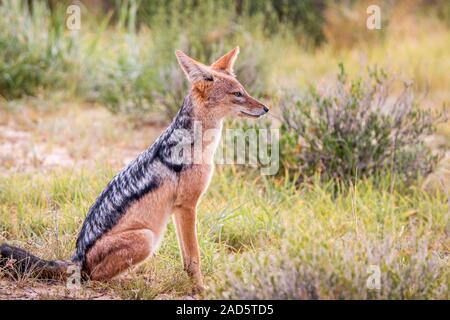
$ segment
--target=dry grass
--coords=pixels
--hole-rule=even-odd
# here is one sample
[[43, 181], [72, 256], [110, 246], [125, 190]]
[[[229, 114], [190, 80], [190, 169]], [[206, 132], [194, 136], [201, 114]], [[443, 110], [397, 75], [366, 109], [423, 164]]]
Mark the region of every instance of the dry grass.
[[275, 63], [273, 83], [289, 88], [298, 88], [309, 84], [313, 81], [317, 82], [326, 81], [327, 78], [335, 73], [338, 63], [342, 62], [345, 66], [350, 75], [360, 75], [365, 72], [368, 67], [375, 65], [386, 69], [391, 74], [396, 74], [401, 79], [414, 81], [416, 91], [419, 95], [427, 93], [427, 107], [441, 107], [443, 102], [450, 102], [450, 94], [447, 87], [450, 82], [449, 74], [445, 71], [450, 68], [450, 56], [444, 53], [449, 52], [450, 33], [445, 23], [419, 15], [398, 14], [387, 26], [383, 26], [384, 38], [371, 41], [367, 39], [371, 33], [380, 32], [346, 26], [346, 28], [332, 28], [343, 37], [348, 33], [357, 31], [367, 41], [353, 42], [338, 49], [331, 43], [325, 45], [313, 53], [302, 50], [296, 46], [283, 46], [283, 56]]
[[[427, 193], [417, 186], [389, 185], [394, 181], [387, 179], [381, 186], [370, 180], [359, 181], [353, 188], [344, 187], [336, 193], [333, 186], [319, 183], [298, 188], [280, 180], [259, 177], [253, 173], [225, 167], [216, 172], [210, 189], [200, 207], [199, 234], [203, 265], [208, 291], [202, 296], [190, 297], [190, 281], [182, 269], [177, 242], [171, 223], [162, 245], [156, 256], [123, 277], [108, 284], [90, 283], [80, 292], [68, 292], [63, 284], [48, 284], [26, 278], [13, 282], [3, 279], [1, 298], [63, 299], [76, 298], [114, 298], [135, 299], [248, 298], [448, 298], [448, 209], [445, 192]], [[72, 254], [76, 234], [90, 205], [121, 164], [116, 152], [115, 162], [80, 163], [77, 167], [44, 168], [38, 165], [29, 168], [27, 174], [10, 165], [0, 182], [0, 241], [7, 241], [26, 248], [45, 258], [67, 258]], [[71, 130], [61, 131], [71, 136], [82, 136], [81, 131], [93, 135], [82, 139], [91, 140], [99, 131], [76, 125], [78, 119], [96, 119], [93, 115], [104, 111], [82, 107], [69, 118], [59, 111], [48, 116], [47, 126], [26, 127], [31, 136], [44, 136], [52, 132], [50, 123], [64, 121]], [[382, 291], [373, 291], [366, 288], [367, 268], [371, 265], [379, 265], [382, 271]], [[115, 152], [128, 137], [140, 137], [142, 128], [124, 128], [123, 141], [109, 140], [109, 152]], [[23, 125], [31, 116], [26, 112], [9, 116], [9, 121]], [[110, 123], [105, 122], [105, 132], [112, 123], [119, 129], [120, 117], [105, 115]], [[76, 148], [77, 140], [67, 139], [66, 148]]]
[[[407, 186], [396, 184], [394, 176], [378, 183], [369, 178], [338, 187], [317, 182], [298, 188], [285, 180], [260, 177], [253, 172], [226, 167], [218, 170], [199, 210], [199, 234], [203, 269], [208, 290], [198, 298], [290, 298], [449, 299], [449, 212], [448, 201], [450, 186], [450, 124], [443, 124], [430, 142], [433, 147], [446, 151], [448, 156], [430, 177]], [[42, 97], [0, 102], [0, 242], [7, 241], [23, 247], [44, 258], [68, 258], [72, 253], [77, 232], [89, 207], [115, 172], [152, 142], [163, 127], [154, 124], [137, 126], [123, 116], [111, 114], [101, 107], [57, 92]], [[424, 96], [422, 105], [427, 108], [437, 108], [450, 103], [450, 31], [444, 23], [422, 15], [391, 12], [393, 19], [383, 32], [382, 40], [358, 29], [358, 22], [339, 29], [341, 40], [311, 51], [281, 37], [257, 38], [258, 46], [270, 60], [266, 67], [270, 76], [269, 86], [275, 114], [278, 98], [287, 90], [298, 90], [312, 83], [325, 83], [336, 73], [338, 63], [343, 62], [350, 76], [363, 74], [368, 66], [376, 64], [403, 79], [413, 79], [418, 96]], [[26, 278], [14, 282], [0, 277], [0, 299], [22, 298], [29, 299], [98, 298], [155, 299], [190, 298], [190, 283], [182, 268], [174, 230], [170, 224], [162, 245], [156, 256], [122, 278], [107, 284], [88, 283], [82, 292], [67, 292], [63, 283], [49, 284]], [[90, 32], [82, 33], [83, 45], [98, 41], [101, 48], [126, 37], [106, 30], [100, 38]], [[381, 269], [381, 289], [373, 291], [366, 287], [367, 269], [372, 264]], [[331, 24], [341, 22], [330, 12], [328, 18], [330, 38], [337, 29]], [[145, 47], [153, 40], [147, 29], [137, 40]], [[101, 51], [105, 59], [116, 53]], [[247, 52], [250, 61], [253, 54]]]

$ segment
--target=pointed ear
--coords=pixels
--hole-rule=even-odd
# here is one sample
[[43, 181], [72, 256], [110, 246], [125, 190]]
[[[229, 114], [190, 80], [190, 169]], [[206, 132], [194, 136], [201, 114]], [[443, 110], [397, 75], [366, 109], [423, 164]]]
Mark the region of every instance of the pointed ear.
[[205, 81], [212, 81], [213, 77], [206, 66], [196, 61], [188, 56], [184, 52], [177, 50], [175, 54], [180, 65], [187, 77], [190, 82]]
[[234, 75], [233, 68], [236, 59], [240, 51], [239, 47], [235, 47], [235, 48], [220, 58], [211, 65], [211, 68], [221, 71], [225, 71], [233, 75]]

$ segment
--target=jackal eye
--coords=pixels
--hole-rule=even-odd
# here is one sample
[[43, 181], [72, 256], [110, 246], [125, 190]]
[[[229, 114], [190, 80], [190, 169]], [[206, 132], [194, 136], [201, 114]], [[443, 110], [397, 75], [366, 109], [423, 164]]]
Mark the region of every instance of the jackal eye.
[[235, 97], [243, 97], [243, 95], [240, 91], [237, 91], [232, 93]]

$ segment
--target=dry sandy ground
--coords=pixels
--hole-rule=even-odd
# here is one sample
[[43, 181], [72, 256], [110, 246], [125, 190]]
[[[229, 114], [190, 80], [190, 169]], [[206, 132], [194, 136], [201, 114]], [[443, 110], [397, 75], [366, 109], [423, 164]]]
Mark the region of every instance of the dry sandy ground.
[[28, 300], [32, 299], [36, 300], [63, 299], [79, 299], [102, 300], [114, 300], [121, 299], [110, 290], [102, 288], [84, 288], [77, 290], [70, 290], [66, 288], [66, 286], [60, 283], [47, 283], [36, 281], [17, 281], [9, 280], [5, 278], [0, 278], [0, 300]]
[[66, 105], [55, 111], [50, 113], [30, 108], [25, 108], [13, 113], [0, 110], [0, 173], [17, 172], [29, 172], [47, 170], [58, 167], [94, 167], [98, 163], [107, 163], [118, 169], [124, 166], [141, 152], [146, 149], [163, 129], [163, 125], [143, 125], [139, 127], [133, 127], [124, 118], [112, 115], [103, 108], [89, 105], [79, 106]]

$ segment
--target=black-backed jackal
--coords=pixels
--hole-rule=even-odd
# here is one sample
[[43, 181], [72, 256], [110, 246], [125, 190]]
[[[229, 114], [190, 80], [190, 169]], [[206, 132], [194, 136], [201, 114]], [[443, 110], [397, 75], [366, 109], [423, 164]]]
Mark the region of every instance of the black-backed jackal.
[[[71, 262], [41, 260], [21, 249], [4, 244], [0, 248], [1, 257], [15, 259], [18, 267], [23, 271], [34, 267], [47, 276], [64, 273], [69, 264], [78, 264], [84, 273], [94, 280], [108, 280], [148, 257], [155, 251], [162, 237], [170, 216], [173, 216], [182, 255], [184, 267], [193, 280], [194, 290], [199, 291], [203, 289], [198, 242], [196, 232], [196, 210], [201, 196], [207, 188], [213, 172], [213, 156], [219, 140], [223, 120], [226, 116], [259, 117], [268, 112], [268, 107], [250, 96], [236, 79], [232, 69], [239, 52], [238, 46], [209, 66], [201, 64], [180, 51], [176, 52], [177, 59], [192, 86], [173, 122], [152, 145], [112, 179], [90, 209], [83, 224], [76, 243], [76, 250]], [[219, 133], [211, 137], [195, 136], [194, 123], [199, 123], [203, 130], [215, 130]], [[194, 161], [195, 145], [200, 144], [200, 161]]]

